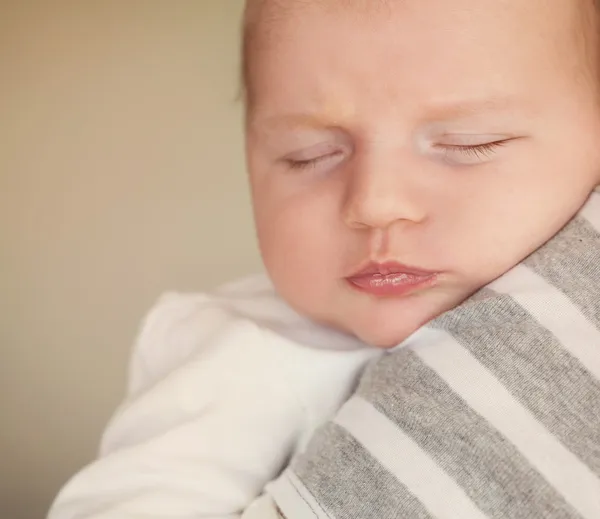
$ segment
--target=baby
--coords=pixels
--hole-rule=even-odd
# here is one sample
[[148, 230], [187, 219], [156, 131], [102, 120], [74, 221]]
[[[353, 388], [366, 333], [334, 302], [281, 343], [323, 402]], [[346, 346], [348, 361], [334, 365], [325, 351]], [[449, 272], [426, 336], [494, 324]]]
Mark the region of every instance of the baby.
[[[356, 508], [357, 492], [348, 491], [336, 496], [325, 492], [349, 475], [365, 475], [375, 487], [392, 489], [386, 499], [398, 499], [400, 488], [384, 486], [386, 471], [365, 472], [353, 462], [334, 465], [348, 469], [326, 477], [332, 458], [347, 462], [346, 439], [330, 434], [334, 424], [369, 427], [375, 415], [356, 410], [357, 397], [352, 398], [333, 422], [325, 424], [349, 397], [364, 366], [373, 360], [357, 391], [389, 417], [403, 399], [380, 402], [397, 382], [398, 391], [424, 383], [412, 366], [410, 352], [442, 345], [442, 354], [430, 362], [454, 361], [444, 350], [453, 313], [469, 305], [495, 303], [477, 319], [495, 315], [497, 298], [479, 289], [504, 276], [559, 233], [581, 210], [594, 212], [592, 191], [600, 182], [599, 28], [593, 0], [250, 0], [245, 17], [245, 72], [247, 115], [247, 153], [259, 241], [269, 280], [256, 278], [233, 284], [212, 294], [167, 296], [151, 311], [140, 334], [132, 362], [129, 395], [106, 431], [99, 459], [73, 479], [59, 495], [50, 514], [51, 519], [233, 518], [241, 515], [267, 518], [278, 506], [288, 519], [315, 517], [321, 508], [328, 517], [600, 517], [600, 503], [591, 496], [570, 515], [550, 515], [538, 506], [514, 516], [460, 498], [466, 491], [452, 486], [446, 516], [411, 488], [421, 508]], [[413, 421], [434, 420], [436, 405], [410, 407]], [[413, 482], [426, 470], [408, 450], [404, 471], [414, 471]], [[584, 469], [586, 490], [600, 488], [592, 468]], [[288, 496], [294, 483], [309, 509]], [[268, 495], [252, 503], [274, 479]], [[443, 449], [465, 449], [459, 440]], [[508, 295], [520, 287], [504, 282]], [[472, 485], [483, 488], [489, 482], [483, 477]], [[278, 476], [293, 458], [293, 470]], [[383, 349], [401, 345], [380, 359]], [[593, 425], [600, 427], [598, 406]]]

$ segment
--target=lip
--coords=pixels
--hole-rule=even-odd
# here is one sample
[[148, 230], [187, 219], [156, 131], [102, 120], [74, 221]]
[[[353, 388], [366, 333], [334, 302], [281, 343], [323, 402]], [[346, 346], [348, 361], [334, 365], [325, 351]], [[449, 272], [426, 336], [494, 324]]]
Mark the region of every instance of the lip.
[[387, 262], [381, 263], [371, 262], [345, 279], [351, 287], [365, 293], [378, 297], [401, 297], [421, 289], [433, 286], [438, 278], [439, 272], [420, 269], [395, 262]]

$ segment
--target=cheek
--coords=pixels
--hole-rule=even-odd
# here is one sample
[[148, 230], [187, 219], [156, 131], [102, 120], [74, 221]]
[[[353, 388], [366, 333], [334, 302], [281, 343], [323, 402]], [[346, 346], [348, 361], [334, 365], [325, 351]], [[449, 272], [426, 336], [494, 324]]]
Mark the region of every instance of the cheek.
[[[502, 182], [490, 182], [489, 187], [479, 189], [478, 197], [464, 200], [452, 221], [452, 229], [437, 233], [438, 236], [452, 236], [451, 253], [470, 285], [485, 285], [508, 270], [521, 261], [561, 229], [584, 202], [587, 195], [587, 188], [582, 189], [577, 181], [565, 182], [563, 173], [547, 163], [541, 174], [533, 173], [531, 169], [516, 170], [505, 176]], [[544, 177], [554, 175], [561, 180], [543, 182]]]
[[258, 238], [265, 265], [278, 289], [283, 295], [290, 294], [305, 294], [319, 287], [325, 288], [339, 273], [339, 266], [343, 253], [343, 229], [337, 224], [338, 220], [331, 199], [307, 193], [301, 196], [289, 197], [285, 199], [258, 197], [256, 201], [256, 219]]

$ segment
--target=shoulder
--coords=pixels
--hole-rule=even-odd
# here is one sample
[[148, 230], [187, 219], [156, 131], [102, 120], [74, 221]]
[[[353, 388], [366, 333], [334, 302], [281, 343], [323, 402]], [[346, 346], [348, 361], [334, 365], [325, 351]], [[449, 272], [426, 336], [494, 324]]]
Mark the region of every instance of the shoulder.
[[266, 275], [256, 275], [225, 284], [212, 291], [191, 293], [167, 292], [160, 297], [143, 319], [134, 349], [130, 367], [130, 391], [134, 392], [141, 386], [145, 386], [184, 364], [193, 358], [211, 351], [238, 353], [243, 357], [250, 351], [259, 356], [273, 355], [279, 357], [285, 354], [288, 360], [306, 363], [319, 353], [363, 349], [363, 345], [357, 340], [339, 332], [317, 324], [299, 314], [280, 298]]
[[130, 390], [135, 392], [137, 386], [144, 385], [163, 376], [184, 363], [199, 352], [205, 349], [221, 335], [227, 331], [241, 324], [252, 325], [254, 320], [250, 312], [245, 312], [244, 306], [258, 310], [267, 303], [272, 307], [267, 312], [277, 314], [284, 310], [284, 304], [276, 298], [270, 283], [265, 276], [253, 276], [224, 285], [212, 291], [202, 292], [165, 292], [155, 302], [143, 318], [139, 328], [132, 355], [130, 370]]

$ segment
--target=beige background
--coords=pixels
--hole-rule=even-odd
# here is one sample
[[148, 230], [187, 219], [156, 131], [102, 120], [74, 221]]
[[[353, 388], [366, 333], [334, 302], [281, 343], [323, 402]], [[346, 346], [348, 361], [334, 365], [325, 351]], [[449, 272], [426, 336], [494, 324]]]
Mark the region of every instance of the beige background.
[[236, 99], [238, 83], [238, 31], [242, 0], [106, 0], [89, 2], [0, 0], [0, 518], [33, 519], [44, 517], [51, 498], [68, 477], [93, 456], [102, 427], [122, 395], [128, 355], [140, 318], [160, 292], [166, 289], [198, 290], [258, 269], [242, 155], [241, 106]]

